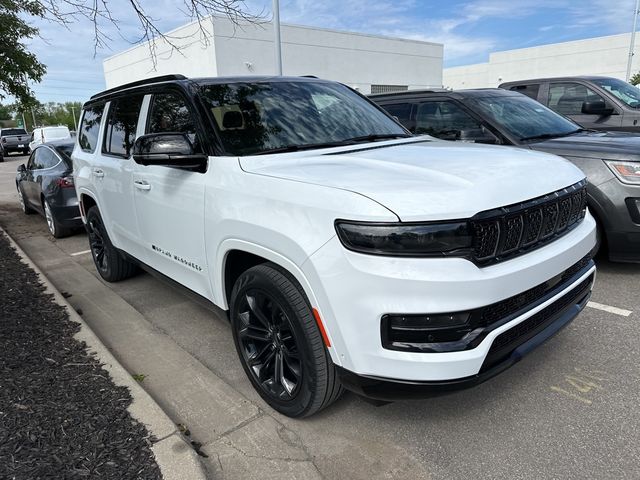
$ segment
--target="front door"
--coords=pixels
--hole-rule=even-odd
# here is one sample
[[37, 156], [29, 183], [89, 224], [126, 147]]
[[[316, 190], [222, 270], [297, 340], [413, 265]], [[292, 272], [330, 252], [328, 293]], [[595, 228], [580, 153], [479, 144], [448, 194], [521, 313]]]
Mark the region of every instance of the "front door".
[[[206, 173], [202, 173], [157, 165], [144, 166], [137, 164], [133, 179], [135, 206], [145, 263], [165, 275], [207, 298], [211, 298], [211, 290], [206, 262], [204, 231], [204, 198]], [[202, 148], [199, 139], [203, 137], [197, 131], [192, 109], [184, 96], [176, 90], [155, 93], [150, 99], [146, 133], [186, 133], [197, 148]]]
[[617, 130], [621, 129], [623, 116], [616, 111], [613, 115], [602, 115], [586, 114], [582, 113], [582, 107], [584, 102], [589, 101], [591, 102], [601, 100], [611, 104], [603, 96], [581, 83], [565, 82], [563, 83], [552, 83], [549, 85], [548, 100], [548, 107], [556, 112], [569, 118], [585, 128], [590, 128], [600, 130]]

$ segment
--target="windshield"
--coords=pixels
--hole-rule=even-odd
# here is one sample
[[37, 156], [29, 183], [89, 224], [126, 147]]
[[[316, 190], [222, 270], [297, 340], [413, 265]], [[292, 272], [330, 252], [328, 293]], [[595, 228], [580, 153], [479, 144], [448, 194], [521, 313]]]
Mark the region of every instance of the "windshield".
[[380, 139], [409, 136], [407, 132], [393, 120], [365, 99], [343, 85], [323, 82], [301, 81], [276, 81], [268, 82], [203, 85], [201, 93], [216, 122], [225, 151], [229, 154], [243, 156], [304, 147], [313, 148]]
[[16, 128], [10, 128], [8, 129], [2, 129], [0, 135], [3, 136], [28, 135], [24, 129]]
[[534, 100], [523, 95], [474, 98], [473, 101], [479, 110], [501, 129], [507, 132], [521, 141], [539, 138], [549, 138], [565, 136], [581, 130], [580, 126], [561, 116]]
[[639, 88], [621, 80], [613, 78], [604, 78], [600, 79], [594, 79], [593, 81], [595, 84], [608, 91], [630, 107], [635, 108], [640, 107], [640, 90]]

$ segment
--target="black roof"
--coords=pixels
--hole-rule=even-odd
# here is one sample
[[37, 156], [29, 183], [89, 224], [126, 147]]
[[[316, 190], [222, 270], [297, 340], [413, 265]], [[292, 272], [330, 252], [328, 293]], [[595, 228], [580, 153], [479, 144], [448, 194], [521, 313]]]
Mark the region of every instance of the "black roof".
[[409, 98], [439, 96], [447, 96], [452, 98], [461, 99], [472, 97], [505, 96], [517, 96], [522, 95], [517, 92], [496, 88], [483, 88], [481, 89], [474, 89], [452, 90], [441, 89], [435, 90], [412, 90], [382, 94], [370, 95], [369, 97], [375, 101], [379, 101], [389, 99], [402, 98], [406, 97]]
[[75, 142], [75, 138], [69, 138], [65, 139], [55, 140], [45, 142], [40, 145], [43, 145], [53, 147], [70, 146], [74, 146]]
[[207, 85], [237, 83], [284, 82], [282, 81], [309, 82], [330, 82], [327, 80], [321, 80], [313, 76], [261, 76], [254, 75], [250, 76], [207, 77], [191, 78], [186, 77], [180, 74], [173, 74], [154, 77], [129, 83], [100, 92], [92, 96], [87, 103], [91, 103], [96, 100], [105, 99], [112, 95], [117, 94], [130, 89], [163, 83], [185, 83], [201, 85]]
[[526, 79], [514, 81], [502, 82], [500, 86], [505, 85], [522, 84], [549, 81], [561, 81], [582, 80], [591, 81], [601, 79], [610, 79], [615, 77], [591, 75], [582, 75], [578, 76], [549, 77], [540, 78]]

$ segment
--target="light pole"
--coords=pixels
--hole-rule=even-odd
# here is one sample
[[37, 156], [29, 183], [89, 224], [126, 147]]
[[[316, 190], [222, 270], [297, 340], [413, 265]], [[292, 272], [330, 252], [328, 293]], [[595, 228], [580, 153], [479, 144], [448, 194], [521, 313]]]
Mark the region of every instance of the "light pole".
[[279, 0], [273, 0], [273, 15], [274, 37], [275, 52], [276, 74], [282, 77], [282, 59], [281, 48], [280, 27], [279, 4]]
[[75, 114], [75, 109], [73, 105], [69, 108], [71, 108], [74, 122], [74, 128], [77, 133], [77, 124]]
[[631, 76], [632, 60], [634, 55], [635, 43], [635, 38], [637, 23], [638, 16], [640, 8], [640, 0], [636, 0], [635, 8], [633, 18], [633, 26], [631, 34], [631, 38], [630, 43], [628, 60], [627, 64], [626, 79], [627, 83], [630, 80]]

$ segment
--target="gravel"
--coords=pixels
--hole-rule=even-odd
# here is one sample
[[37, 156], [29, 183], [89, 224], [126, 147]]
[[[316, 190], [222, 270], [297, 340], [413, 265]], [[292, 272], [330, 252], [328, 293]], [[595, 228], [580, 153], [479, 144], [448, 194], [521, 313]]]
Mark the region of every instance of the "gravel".
[[0, 479], [162, 479], [150, 447], [154, 440], [144, 426], [133, 419], [127, 411], [132, 399], [127, 388], [115, 385], [97, 359], [87, 353], [87, 345], [72, 338], [80, 326], [69, 320], [66, 310], [57, 304], [40, 283], [36, 273], [20, 260], [4, 235], [0, 232]]

